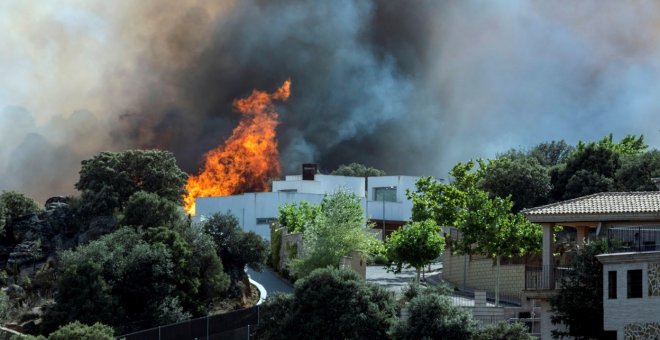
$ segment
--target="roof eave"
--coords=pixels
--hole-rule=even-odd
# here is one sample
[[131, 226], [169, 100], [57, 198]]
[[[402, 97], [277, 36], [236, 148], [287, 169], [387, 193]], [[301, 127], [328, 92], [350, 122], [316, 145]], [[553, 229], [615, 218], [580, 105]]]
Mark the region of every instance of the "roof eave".
[[536, 223], [549, 223], [572, 222], [594, 222], [617, 221], [660, 221], [660, 212], [640, 212], [638, 213], [608, 213], [596, 214], [592, 213], [586, 214], [525, 214], [526, 218], [531, 222]]

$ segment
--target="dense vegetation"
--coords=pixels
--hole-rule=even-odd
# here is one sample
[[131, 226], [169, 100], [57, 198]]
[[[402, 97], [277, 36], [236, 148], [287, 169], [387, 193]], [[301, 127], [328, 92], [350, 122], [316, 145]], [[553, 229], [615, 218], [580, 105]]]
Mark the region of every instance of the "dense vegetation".
[[243, 267], [248, 264], [259, 270], [267, 255], [267, 245], [258, 235], [241, 231], [232, 216], [221, 215], [213, 216], [202, 224], [195, 224], [182, 212], [181, 201], [187, 176], [177, 167], [172, 153], [156, 150], [133, 150], [118, 153], [104, 152], [84, 162], [76, 186], [81, 192], [81, 197], [55, 198], [42, 211], [34, 201], [17, 192], [3, 192], [0, 196], [0, 225], [5, 231], [1, 249], [10, 249], [8, 266], [11, 270], [4, 279], [10, 287], [8, 299], [0, 299], [4, 320], [25, 318], [26, 309], [38, 308], [42, 321], [38, 328], [34, 322], [24, 324], [23, 332], [50, 334], [49, 338], [61, 338], [58, 334], [82, 331], [92, 334], [106, 334], [105, 328], [87, 328], [75, 323], [56, 332], [58, 328], [73, 322], [91, 325], [101, 321], [116, 335], [208, 314], [218, 302], [232, 298], [244, 299], [251, 293]]

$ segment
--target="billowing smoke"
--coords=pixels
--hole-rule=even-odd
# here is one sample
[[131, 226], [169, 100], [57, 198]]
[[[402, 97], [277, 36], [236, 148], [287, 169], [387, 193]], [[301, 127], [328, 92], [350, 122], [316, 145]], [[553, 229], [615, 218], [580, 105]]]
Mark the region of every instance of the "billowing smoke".
[[644, 134], [652, 147], [659, 146], [660, 72], [660, 10], [654, 1], [586, 1], [558, 4], [542, 1], [494, 1], [244, 0], [148, 0], [28, 2], [11, 0], [0, 2], [0, 65], [4, 66], [0, 91], [0, 189], [18, 189], [42, 200], [52, 194], [72, 194], [81, 160], [103, 150], [156, 147], [173, 151], [185, 171], [196, 172], [202, 153], [222, 143], [240, 118], [231, 108], [231, 102], [256, 88], [271, 91], [288, 78], [293, 80], [291, 100], [279, 108], [281, 124], [278, 129], [283, 166], [287, 174], [298, 170], [300, 162], [318, 161], [326, 171], [346, 162], [360, 162], [385, 169], [390, 173], [443, 176], [453, 163], [475, 157], [490, 157], [511, 147], [524, 147], [552, 139], [591, 140], [613, 132], [616, 138], [628, 134]]

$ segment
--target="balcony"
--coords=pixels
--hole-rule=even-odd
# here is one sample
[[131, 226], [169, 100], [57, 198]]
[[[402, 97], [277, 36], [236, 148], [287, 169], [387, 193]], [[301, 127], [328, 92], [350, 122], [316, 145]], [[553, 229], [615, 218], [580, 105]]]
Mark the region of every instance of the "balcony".
[[614, 227], [607, 230], [608, 248], [608, 253], [637, 252], [641, 252], [660, 251], [660, 226], [656, 225], [651, 225], [649, 226], [625, 227]]
[[525, 266], [525, 290], [529, 291], [532, 290], [553, 290], [559, 287], [561, 280], [573, 269], [565, 266]]

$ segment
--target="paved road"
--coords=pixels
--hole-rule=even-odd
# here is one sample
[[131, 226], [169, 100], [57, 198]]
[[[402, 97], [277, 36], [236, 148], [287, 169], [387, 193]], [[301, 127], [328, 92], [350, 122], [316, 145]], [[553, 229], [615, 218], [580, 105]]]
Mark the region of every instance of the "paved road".
[[[398, 293], [408, 286], [415, 278], [417, 272], [413, 269], [403, 269], [401, 273], [396, 274], [388, 272], [383, 266], [367, 266], [366, 280], [369, 282], [375, 283], [384, 287], [391, 291]], [[442, 267], [442, 263], [435, 263], [431, 265], [431, 271], [426, 273], [426, 276], [430, 279], [441, 275]]]
[[248, 267], [247, 270], [248, 275], [255, 281], [261, 284], [266, 290], [268, 296], [273, 295], [277, 293], [293, 293], [293, 286], [288, 282], [281, 278], [276, 274], [269, 268], [264, 268], [261, 272], [257, 272], [252, 269]]

